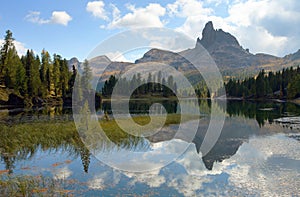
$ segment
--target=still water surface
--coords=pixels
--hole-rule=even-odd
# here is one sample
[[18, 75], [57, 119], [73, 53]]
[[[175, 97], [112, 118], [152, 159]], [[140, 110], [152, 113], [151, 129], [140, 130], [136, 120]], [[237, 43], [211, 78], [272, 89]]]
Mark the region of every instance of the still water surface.
[[[221, 101], [218, 109], [226, 112], [226, 120], [221, 135], [213, 149], [203, 157], [200, 148], [208, 124], [211, 102], [206, 100], [197, 101], [193, 100], [186, 100], [186, 105], [192, 107], [200, 107], [202, 117], [200, 121], [199, 130], [192, 143], [188, 144], [184, 139], [172, 139], [178, 125], [170, 125], [161, 132], [151, 137], [141, 139], [133, 138], [121, 141], [120, 149], [103, 150], [103, 154], [108, 154], [113, 158], [125, 149], [135, 151], [142, 151], [144, 158], [155, 149], [161, 150], [160, 157], [172, 157], [178, 147], [188, 145], [187, 151], [175, 161], [163, 168], [145, 173], [124, 172], [110, 167], [97, 160], [85, 147], [76, 133], [64, 134], [64, 128], [60, 128], [51, 135], [34, 129], [24, 137], [24, 143], [14, 135], [5, 134], [0, 143], [0, 171], [7, 170], [14, 175], [29, 175], [36, 176], [40, 175], [53, 178], [61, 181], [61, 187], [76, 196], [130, 196], [134, 194], [141, 196], [194, 196], [205, 195], [228, 196], [260, 195], [265, 196], [300, 195], [300, 130], [296, 123], [286, 121], [283, 123], [278, 120], [283, 117], [300, 117], [300, 106], [289, 103], [228, 101], [226, 110]], [[1, 125], [10, 126], [26, 123], [61, 122], [72, 120], [71, 108], [53, 107], [29, 110], [19, 109], [1, 109], [0, 113]], [[147, 114], [151, 103], [147, 101], [135, 101], [130, 103], [130, 111], [132, 115]], [[177, 101], [161, 101], [168, 113], [177, 113], [179, 106]], [[103, 116], [103, 111], [110, 113], [109, 103], [104, 103], [98, 113], [99, 117]], [[143, 163], [150, 168], [155, 167], [155, 162]], [[184, 123], [187, 127], [195, 122], [189, 121]], [[159, 113], [162, 110], [158, 106], [155, 110]], [[168, 148], [164, 149], [166, 143], [168, 143]], [[138, 157], [134, 162], [139, 162]], [[121, 110], [118, 115], [122, 116]]]

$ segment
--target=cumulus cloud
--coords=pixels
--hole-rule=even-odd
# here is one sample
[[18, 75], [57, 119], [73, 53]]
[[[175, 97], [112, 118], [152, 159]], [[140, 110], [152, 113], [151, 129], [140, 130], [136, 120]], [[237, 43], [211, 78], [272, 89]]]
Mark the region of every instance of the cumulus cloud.
[[65, 26], [69, 25], [68, 24], [72, 19], [72, 18], [67, 12], [63, 11], [53, 11], [50, 19], [44, 19], [40, 17], [41, 13], [37, 11], [31, 11], [26, 15], [25, 19], [30, 22], [40, 24], [57, 24]]
[[106, 12], [104, 8], [105, 4], [103, 1], [92, 1], [87, 3], [86, 10], [91, 13], [92, 13], [92, 15], [96, 17], [104, 20], [108, 20], [107, 12]]
[[72, 18], [67, 12], [63, 11], [54, 11], [52, 14], [52, 16], [50, 20], [50, 23], [56, 24], [60, 24], [66, 26], [68, 25], [69, 21], [73, 20], [72, 19]]
[[[172, 21], [184, 21], [173, 28], [184, 33], [194, 38], [201, 37], [201, 33], [205, 25], [209, 21], [213, 21], [215, 29], [221, 29], [234, 35], [244, 48], [249, 48], [252, 53], [258, 53], [262, 52], [280, 56], [297, 51], [299, 47], [300, 39], [299, 35], [300, 31], [299, 20], [300, 22], [300, 13], [298, 9], [300, 2], [296, 0], [279, 0], [275, 1], [265, 0], [206, 0], [202, 1], [196, 0], [175, 0], [165, 6], [158, 3], [152, 3], [148, 4], [143, 7], [136, 7], [130, 3], [126, 5], [128, 13], [122, 15], [120, 10], [116, 5], [111, 4], [105, 10], [105, 5], [103, 1], [92, 1], [87, 4], [87, 11], [91, 12], [94, 16], [108, 21], [108, 24], [103, 24], [99, 27], [106, 29], [125, 28], [129, 29], [143, 27], [163, 27], [167, 24], [172, 24]], [[40, 23], [44, 23], [37, 13], [33, 13], [32, 20]]]
[[[287, 53], [287, 47], [292, 52], [297, 50], [299, 47], [300, 39], [297, 39], [300, 32], [299, 22], [300, 18], [299, 10], [295, 9], [295, 8], [300, 6], [299, 1], [294, 0], [282, 1], [284, 0], [272, 1], [267, 1], [259, 0], [257, 1], [251, 0], [243, 2], [239, 2], [230, 6], [229, 11], [228, 9], [229, 16], [224, 19], [227, 24], [232, 23], [236, 28], [235, 32], [241, 43], [247, 46], [255, 52], [267, 52], [278, 55], [283, 55]], [[298, 46], [294, 46], [295, 40]]]
[[161, 17], [165, 15], [166, 11], [166, 9], [159, 4], [155, 3], [151, 3], [146, 6], [147, 7], [141, 8], [136, 8], [135, 6], [131, 5], [127, 5], [127, 8], [130, 12], [126, 14], [122, 17], [120, 15], [120, 11], [114, 5], [113, 8], [113, 20], [106, 26], [109, 28], [128, 28], [149, 27], [163, 27], [164, 25], [163, 20], [162, 22]]
[[[197, 37], [201, 37], [201, 32], [204, 26], [207, 21], [213, 21], [215, 28], [221, 28], [225, 31], [232, 33], [245, 48], [249, 48], [254, 53], [263, 52], [281, 56], [287, 54], [288, 52], [294, 52], [299, 48], [300, 38], [299, 39], [300, 28], [299, 24], [300, 16], [299, 10], [295, 9], [300, 5], [299, 1], [293, 0], [286, 1], [282, 0], [275, 1], [259, 0], [231, 1], [233, 2], [218, 0], [209, 0], [201, 2], [194, 0], [176, 0], [175, 2], [167, 5], [167, 11], [169, 16], [181, 17], [185, 20], [182, 25], [178, 26], [177, 30], [181, 31], [195, 38]], [[224, 17], [218, 16], [213, 7], [207, 8], [212, 4], [218, 5], [223, 3], [227, 8], [228, 16]]]
[[209, 15], [214, 11], [210, 8], [204, 8], [203, 3], [202, 1], [192, 0], [178, 0], [171, 4], [168, 4], [167, 6], [168, 12], [171, 16], [172, 15], [183, 17], [207, 15]]

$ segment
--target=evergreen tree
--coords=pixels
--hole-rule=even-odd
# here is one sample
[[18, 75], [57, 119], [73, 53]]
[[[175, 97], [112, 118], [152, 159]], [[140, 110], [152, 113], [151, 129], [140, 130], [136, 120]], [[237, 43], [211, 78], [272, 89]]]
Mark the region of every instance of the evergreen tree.
[[66, 98], [69, 91], [69, 80], [71, 75], [69, 71], [68, 64], [67, 60], [66, 59], [62, 59], [64, 60], [61, 60], [60, 65], [60, 88], [62, 92], [62, 97], [65, 98]]
[[61, 96], [62, 92], [61, 94], [61, 87], [60, 74], [61, 60], [61, 56], [54, 54], [53, 61], [53, 68], [52, 72], [53, 80], [53, 84], [55, 96]]
[[8, 52], [4, 61], [5, 69], [4, 67], [4, 72], [5, 86], [9, 88], [13, 88], [15, 87], [17, 78], [16, 77], [18, 67], [21, 65], [21, 62], [16, 50], [14, 46], [10, 48], [9, 48]]
[[12, 37], [12, 32], [9, 30], [7, 30], [6, 33], [4, 40], [4, 43], [2, 47], [1, 46], [0, 55], [0, 84], [4, 85], [6, 68], [7, 68], [7, 64], [6, 60], [8, 55], [9, 49], [13, 48], [14, 46], [13, 42], [14, 40], [13, 35]]
[[70, 76], [69, 83], [68, 81], [69, 89], [69, 93], [72, 93], [73, 91], [74, 84], [77, 76], [78, 75], [76, 67], [73, 65], [72, 68], [72, 74]]
[[89, 68], [89, 63], [86, 59], [83, 64], [83, 69], [82, 78], [81, 80], [83, 89], [91, 89], [91, 88], [92, 72], [90, 66]]
[[38, 54], [34, 59], [31, 72], [32, 80], [31, 78], [32, 84], [31, 83], [32, 89], [32, 91], [33, 95], [31, 96], [42, 96], [42, 89], [39, 70], [40, 66], [41, 63]]
[[43, 97], [45, 97], [49, 95], [50, 87], [50, 67], [52, 67], [51, 64], [51, 58], [49, 54], [46, 50], [43, 49], [41, 55], [41, 61], [40, 76], [42, 87], [42, 91]]
[[16, 75], [16, 81], [14, 89], [19, 92], [22, 96], [25, 96], [27, 93], [27, 84], [26, 71], [22, 63], [18, 64]]
[[259, 74], [256, 80], [256, 94], [258, 98], [264, 97], [266, 93], [266, 86], [264, 78], [264, 70], [262, 70]]
[[300, 95], [300, 74], [297, 74], [291, 81], [288, 85], [287, 88], [287, 96], [289, 99], [293, 99], [299, 97]]

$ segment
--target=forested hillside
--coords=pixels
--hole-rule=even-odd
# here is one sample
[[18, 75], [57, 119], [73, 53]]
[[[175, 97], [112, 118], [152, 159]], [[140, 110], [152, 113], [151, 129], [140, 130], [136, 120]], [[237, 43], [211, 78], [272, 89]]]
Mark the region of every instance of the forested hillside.
[[233, 97], [252, 98], [271, 98], [288, 99], [292, 99], [300, 97], [300, 69], [299, 65], [296, 69], [292, 67], [275, 72], [269, 72], [267, 73], [263, 70], [259, 73], [257, 77], [251, 77], [244, 80], [243, 81], [231, 79], [229, 81], [226, 85], [226, 91], [229, 96]]
[[[40, 56], [35, 54], [32, 50], [28, 50], [26, 54], [20, 57], [18, 54], [14, 45], [14, 39], [11, 31], [7, 30], [5, 35], [4, 42], [1, 48], [0, 59], [0, 82], [2, 99], [1, 97], [0, 100], [2, 104], [26, 105], [37, 105], [45, 103], [52, 103], [63, 102], [63, 100], [69, 99], [70, 100], [77, 71], [73, 65], [73, 70], [70, 71], [68, 65], [68, 61], [59, 55], [55, 54], [51, 57], [49, 53], [45, 50], [42, 51]], [[83, 63], [83, 67], [88, 67], [88, 62]]]

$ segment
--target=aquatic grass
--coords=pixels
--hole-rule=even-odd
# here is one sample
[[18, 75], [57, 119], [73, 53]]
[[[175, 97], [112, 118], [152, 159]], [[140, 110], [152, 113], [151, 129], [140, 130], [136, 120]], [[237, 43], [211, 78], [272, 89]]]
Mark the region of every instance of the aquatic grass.
[[[13, 173], [14, 163], [19, 160], [26, 160], [32, 157], [38, 150], [55, 152], [62, 150], [69, 153], [69, 156], [75, 158], [80, 156], [85, 163], [88, 163], [90, 153], [89, 149], [97, 148], [97, 150], [111, 150], [112, 146], [103, 139], [93, 137], [98, 135], [99, 131], [97, 130], [91, 130], [95, 133], [88, 133], [87, 137], [82, 135], [80, 136], [76, 129], [74, 122], [70, 121], [61, 121], [53, 122], [34, 122], [11, 125], [0, 124], [0, 132], [1, 136], [0, 141], [0, 161], [5, 164], [5, 169], [9, 170], [9, 173]], [[117, 125], [116, 120], [112, 119], [113, 120], [100, 120], [99, 123], [103, 129], [106, 136], [120, 148], [130, 149], [132, 150], [138, 148], [147, 148], [148, 144], [145, 138], [132, 135], [124, 131]], [[189, 115], [169, 114], [166, 119], [165, 126], [172, 124], [178, 124], [181, 120], [186, 121], [197, 118], [197, 116]], [[150, 120], [148, 116], [137, 116], [132, 119], [142, 125], [147, 124]], [[90, 144], [95, 145], [88, 148], [84, 144]], [[154, 116], [154, 123], [156, 119], [162, 118], [159, 116]], [[121, 121], [128, 121], [126, 118]]]
[[54, 179], [50, 177], [46, 177], [41, 175], [37, 176], [21, 175], [16, 176], [8, 175], [0, 175], [0, 196], [4, 196], [13, 197], [20, 196], [24, 197], [31, 196], [73, 196], [72, 192], [73, 191], [64, 189], [63, 186], [65, 185], [64, 180], [60, 180]]
[[[55, 180], [48, 177], [36, 176], [13, 176], [14, 163], [19, 160], [25, 160], [31, 157], [40, 149], [44, 151], [57, 151], [63, 149], [70, 153], [70, 155], [76, 157], [80, 156], [82, 160], [84, 171], [88, 170], [90, 152], [84, 144], [77, 131], [74, 122], [70, 121], [61, 121], [53, 122], [49, 121], [47, 122], [34, 122], [11, 125], [0, 124], [0, 132], [1, 136], [0, 141], [0, 150], [1, 160], [5, 165], [5, 170], [0, 170], [0, 196], [68, 196], [73, 194], [71, 192], [62, 188], [58, 187], [64, 184], [61, 180]], [[117, 125], [116, 120], [112, 119], [113, 120], [100, 120], [99, 123], [102, 127], [106, 135], [121, 148], [132, 149], [136, 147], [147, 146], [144, 138], [131, 135], [125, 132]], [[181, 120], [186, 121], [198, 118], [197, 116], [190, 115], [168, 114], [166, 121], [164, 125], [177, 124], [181, 122]], [[137, 123], [143, 125], [147, 124], [150, 120], [148, 116], [136, 116], [132, 119]], [[156, 116], [153, 120], [160, 118], [160, 116]], [[122, 120], [126, 121], [126, 118]]]
[[[70, 149], [70, 145], [78, 147], [78, 143], [82, 147], [80, 137], [75, 127], [75, 123], [71, 121], [62, 121], [54, 122], [34, 122], [11, 125], [0, 124], [0, 132], [1, 136], [0, 141], [0, 153], [8, 153], [18, 152], [18, 155], [23, 158], [34, 154], [36, 149], [39, 147], [43, 150], [56, 149], [57, 147], [66, 149]], [[101, 119], [99, 122], [105, 133], [109, 138], [119, 142], [131, 136], [122, 130], [114, 119], [108, 120]], [[168, 114], [164, 126], [167, 126], [171, 124], [179, 124], [182, 118], [183, 122], [199, 118], [199, 116], [193, 115]], [[136, 116], [132, 118], [137, 124], [143, 125], [148, 124], [150, 120], [149, 116]], [[161, 118], [161, 116], [155, 116], [153, 122]], [[126, 123], [128, 119], [124, 118], [122, 120]]]
[[[101, 120], [100, 123], [101, 126], [109, 138], [120, 137], [128, 137], [128, 134], [121, 129], [118, 125], [116, 121], [117, 120], [111, 119], [113, 120]], [[187, 122], [185, 121], [193, 120], [199, 118], [199, 116], [195, 115], [188, 115], [172, 114], [168, 114], [165, 122], [164, 126], [168, 126], [172, 124], [178, 124], [181, 122], [181, 118], [182, 118], [182, 122]], [[136, 117], [132, 117], [133, 121], [142, 126], [147, 124], [151, 121], [149, 116], [134, 116]], [[153, 122], [157, 122], [157, 120], [162, 118], [162, 116], [157, 116], [151, 117], [154, 119]], [[123, 124], [127, 124], [128, 118], [122, 118], [121, 121], [123, 121]], [[158, 128], [155, 126], [160, 126], [154, 124], [154, 125], [153, 129]]]

